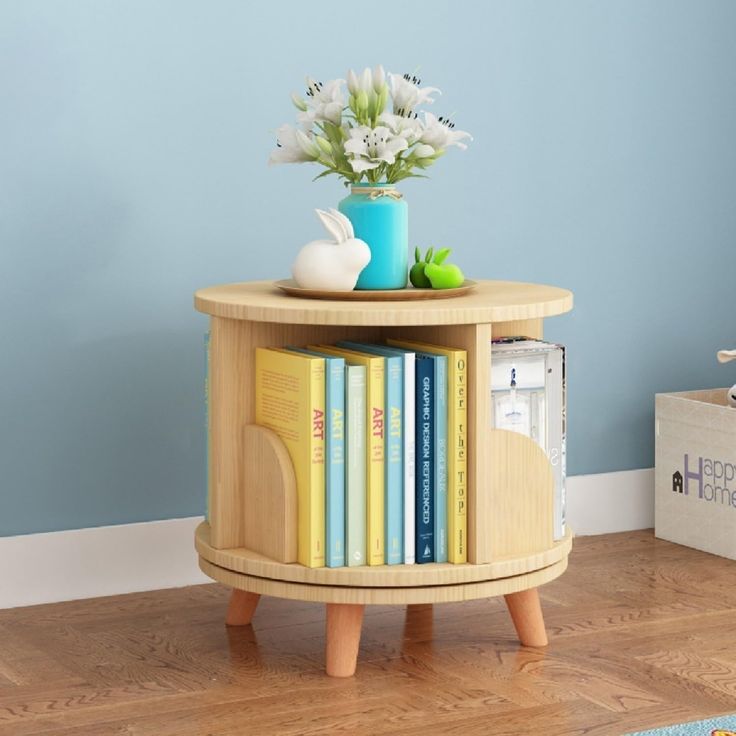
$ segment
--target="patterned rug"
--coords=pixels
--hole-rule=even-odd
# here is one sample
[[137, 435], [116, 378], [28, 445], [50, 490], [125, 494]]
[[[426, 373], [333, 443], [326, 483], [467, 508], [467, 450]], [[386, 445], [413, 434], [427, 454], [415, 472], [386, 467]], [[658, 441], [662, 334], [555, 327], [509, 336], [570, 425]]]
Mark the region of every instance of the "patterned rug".
[[627, 736], [736, 736], [736, 715], [727, 715], [700, 721], [687, 723], [630, 734]]

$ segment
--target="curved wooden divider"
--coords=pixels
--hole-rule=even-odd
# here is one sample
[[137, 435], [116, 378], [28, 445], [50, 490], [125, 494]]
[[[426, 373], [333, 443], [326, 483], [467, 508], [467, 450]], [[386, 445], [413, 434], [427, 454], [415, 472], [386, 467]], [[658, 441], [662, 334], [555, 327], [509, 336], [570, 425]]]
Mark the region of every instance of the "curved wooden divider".
[[297, 497], [295, 473], [287, 449], [275, 432], [255, 424], [244, 426], [243, 435], [243, 470], [246, 476], [242, 485], [243, 493], [244, 532], [248, 548], [255, 552], [280, 563], [294, 563], [297, 559]]
[[552, 467], [545, 453], [535, 441], [521, 434], [506, 430], [494, 429], [490, 431], [489, 450], [491, 458], [490, 475], [487, 481], [490, 485], [491, 513], [488, 532], [491, 539], [492, 559], [531, 555], [553, 548], [553, 522], [555, 485]]

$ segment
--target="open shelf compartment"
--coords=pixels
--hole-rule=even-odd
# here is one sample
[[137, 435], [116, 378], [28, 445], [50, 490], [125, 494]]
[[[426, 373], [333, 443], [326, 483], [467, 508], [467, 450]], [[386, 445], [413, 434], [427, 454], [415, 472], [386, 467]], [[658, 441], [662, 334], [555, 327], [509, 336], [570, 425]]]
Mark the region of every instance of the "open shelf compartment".
[[[551, 467], [542, 450], [533, 441], [521, 435], [491, 428], [490, 347], [492, 337], [524, 334], [539, 339], [542, 333], [541, 319], [518, 320], [496, 324], [422, 325], [401, 327], [272, 323], [212, 317], [210, 340], [210, 390], [209, 525], [198, 533], [197, 545], [201, 555], [212, 564], [223, 565], [240, 572], [288, 580], [299, 578], [291, 568], [307, 571], [301, 579], [336, 585], [405, 585], [413, 573], [429, 581], [434, 574], [444, 585], [463, 580], [486, 580], [532, 570], [554, 562], [569, 551], [569, 536], [554, 545], [552, 531], [554, 482]], [[254, 374], [255, 348], [335, 342], [344, 339], [380, 342], [391, 336], [465, 349], [468, 355], [468, 565], [427, 564], [354, 568], [322, 568], [315, 570], [289, 564], [286, 570], [266, 564], [285, 565], [291, 558], [287, 548], [296, 538], [296, 524], [293, 473], [284, 446], [274, 434], [255, 425], [255, 399]], [[476, 573], [460, 572], [478, 565]], [[253, 443], [258, 442], [258, 452], [253, 452]], [[392, 582], [376, 583], [381, 578]]]

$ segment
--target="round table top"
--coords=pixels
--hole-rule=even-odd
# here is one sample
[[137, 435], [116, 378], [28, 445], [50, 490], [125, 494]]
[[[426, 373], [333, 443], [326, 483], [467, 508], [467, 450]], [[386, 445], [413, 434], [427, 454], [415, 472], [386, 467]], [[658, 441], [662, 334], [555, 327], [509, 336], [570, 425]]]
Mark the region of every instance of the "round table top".
[[209, 287], [195, 291], [194, 302], [196, 310], [213, 316], [261, 322], [326, 325], [388, 326], [492, 323], [548, 317], [564, 313], [572, 309], [574, 295], [568, 290], [553, 286], [516, 282], [479, 280], [475, 289], [469, 294], [449, 299], [418, 301], [352, 301], [305, 299], [287, 295], [277, 288], [272, 280], [237, 283]]

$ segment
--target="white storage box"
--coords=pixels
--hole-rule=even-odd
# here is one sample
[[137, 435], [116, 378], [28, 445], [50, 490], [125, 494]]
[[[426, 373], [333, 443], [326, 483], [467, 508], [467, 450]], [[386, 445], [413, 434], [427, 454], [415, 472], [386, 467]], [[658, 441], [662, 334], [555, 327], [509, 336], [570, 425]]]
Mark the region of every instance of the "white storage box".
[[655, 533], [657, 537], [736, 560], [736, 409], [726, 405], [726, 388], [718, 389], [656, 395], [655, 405]]

